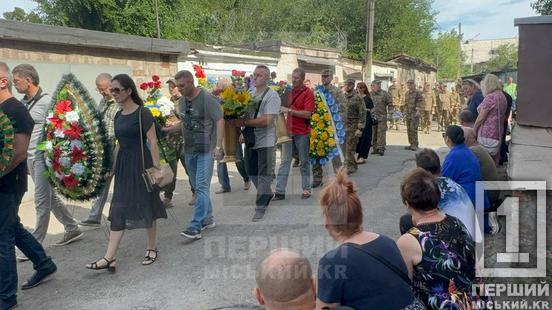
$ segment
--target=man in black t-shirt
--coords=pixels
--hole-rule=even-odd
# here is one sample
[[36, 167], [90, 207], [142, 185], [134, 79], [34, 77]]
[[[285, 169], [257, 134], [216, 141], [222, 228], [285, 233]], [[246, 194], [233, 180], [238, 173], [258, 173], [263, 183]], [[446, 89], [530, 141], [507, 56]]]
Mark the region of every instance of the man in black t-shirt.
[[32, 277], [22, 285], [22, 289], [29, 289], [38, 285], [49, 276], [53, 274], [57, 269], [51, 258], [47, 256], [41, 244], [23, 227], [18, 216], [18, 208], [24, 193], [27, 191], [27, 168], [26, 164], [27, 150], [34, 123], [26, 107], [12, 96], [11, 90], [12, 84], [12, 79], [9, 69], [5, 63], [0, 62], [0, 111], [7, 116], [12, 124], [15, 135], [13, 146], [13, 155], [9, 164], [0, 175], [0, 199], [2, 203], [0, 207], [0, 254], [0, 310], [13, 309], [17, 304], [16, 296], [17, 290], [17, 273], [15, 251], [15, 245], [33, 262], [33, 266], [36, 271]]

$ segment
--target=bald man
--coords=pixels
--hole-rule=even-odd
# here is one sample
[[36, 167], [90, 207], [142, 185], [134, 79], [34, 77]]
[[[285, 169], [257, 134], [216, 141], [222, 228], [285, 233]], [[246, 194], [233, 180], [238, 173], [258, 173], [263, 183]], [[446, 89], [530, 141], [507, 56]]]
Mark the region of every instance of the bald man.
[[265, 309], [288, 309], [293, 310], [314, 309], [316, 305], [315, 300], [316, 296], [315, 291], [315, 284], [313, 279], [311, 266], [307, 258], [290, 249], [279, 249], [274, 251], [258, 265], [256, 272], [256, 280], [257, 286], [254, 291], [255, 297]]

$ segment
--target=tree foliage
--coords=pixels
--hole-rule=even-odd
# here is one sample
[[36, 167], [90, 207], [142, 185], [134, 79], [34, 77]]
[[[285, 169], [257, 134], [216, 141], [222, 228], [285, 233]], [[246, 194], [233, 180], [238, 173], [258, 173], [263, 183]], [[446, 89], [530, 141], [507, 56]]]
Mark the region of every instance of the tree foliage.
[[538, 13], [542, 15], [552, 15], [552, 0], [537, 0], [531, 3], [531, 7]]
[[513, 69], [517, 67], [518, 57], [518, 51], [517, 47], [513, 44], [505, 44], [496, 48], [491, 59], [485, 63], [484, 68], [485, 71], [489, 72]]
[[[271, 39], [277, 39], [306, 44], [337, 48], [343, 50], [346, 56], [362, 60], [365, 54], [367, 7], [367, 0], [281, 0], [277, 2], [252, 0], [157, 0], [159, 7], [161, 38], [182, 39], [212, 44], [238, 45], [243, 43]], [[34, 0], [38, 5], [37, 14], [45, 23], [72, 27], [153, 37], [157, 36], [154, 0]], [[376, 1], [374, 41], [374, 55], [376, 59], [386, 59], [400, 53], [404, 53], [427, 60], [432, 60], [432, 32], [435, 27], [435, 13], [431, 8], [433, 0], [394, 0], [392, 1]]]
[[4, 11], [3, 16], [5, 19], [18, 21], [24, 22], [39, 23], [43, 23], [43, 21], [41, 17], [37, 14], [33, 12], [27, 13], [26, 14], [25, 10], [19, 7], [15, 7], [13, 11], [9, 12], [5, 12]]
[[460, 42], [458, 33], [453, 29], [449, 32], [439, 33], [434, 43], [434, 48], [433, 61], [438, 67], [438, 79], [455, 79], [457, 76], [459, 63], [461, 60], [459, 53], [460, 47]]

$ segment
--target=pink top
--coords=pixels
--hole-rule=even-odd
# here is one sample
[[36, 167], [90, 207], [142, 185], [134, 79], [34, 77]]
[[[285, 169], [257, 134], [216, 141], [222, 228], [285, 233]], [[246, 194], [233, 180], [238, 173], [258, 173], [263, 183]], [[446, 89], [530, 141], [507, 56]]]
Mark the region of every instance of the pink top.
[[479, 128], [477, 134], [478, 136], [500, 140], [504, 129], [504, 117], [507, 107], [507, 102], [505, 97], [501, 90], [498, 90], [486, 95], [482, 103], [478, 106], [477, 110], [480, 115], [483, 108], [488, 111], [486, 118]]

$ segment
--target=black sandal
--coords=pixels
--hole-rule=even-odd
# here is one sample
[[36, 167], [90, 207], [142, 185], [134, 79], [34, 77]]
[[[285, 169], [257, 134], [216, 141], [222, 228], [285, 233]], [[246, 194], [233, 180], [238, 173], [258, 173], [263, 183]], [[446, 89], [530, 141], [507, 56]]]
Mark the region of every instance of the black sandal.
[[[101, 270], [106, 269], [110, 272], [115, 272], [116, 270], [116, 266], [112, 266], [116, 261], [116, 259], [108, 260], [107, 258], [103, 257], [103, 258], [95, 262], [88, 264], [85, 266], [87, 269], [96, 270]], [[104, 260], [107, 264], [102, 266], [98, 266], [98, 262], [102, 260]]]
[[[147, 249], [146, 251], [146, 255], [144, 256], [144, 260], [142, 261], [142, 265], [149, 265], [153, 264], [156, 260], [158, 256], [158, 252], [157, 249]], [[155, 257], [151, 256], [152, 251], [154, 254], [155, 252]]]

